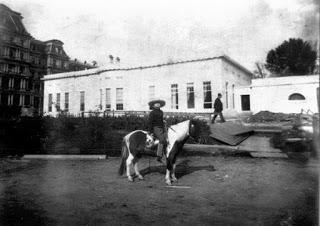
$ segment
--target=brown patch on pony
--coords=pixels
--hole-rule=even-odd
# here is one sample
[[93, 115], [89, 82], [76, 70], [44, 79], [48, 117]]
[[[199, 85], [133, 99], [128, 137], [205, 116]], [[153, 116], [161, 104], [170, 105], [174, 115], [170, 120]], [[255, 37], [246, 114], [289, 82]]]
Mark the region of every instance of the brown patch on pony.
[[145, 133], [141, 131], [137, 131], [137, 132], [132, 133], [128, 139], [130, 153], [133, 155], [134, 158], [141, 156], [138, 154], [142, 152], [145, 150], [146, 142], [146, 135]]

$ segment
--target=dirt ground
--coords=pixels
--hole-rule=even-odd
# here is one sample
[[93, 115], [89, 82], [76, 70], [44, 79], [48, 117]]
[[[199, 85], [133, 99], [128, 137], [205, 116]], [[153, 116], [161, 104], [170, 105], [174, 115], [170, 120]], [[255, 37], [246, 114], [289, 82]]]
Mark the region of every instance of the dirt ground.
[[222, 157], [191, 156], [179, 158], [177, 168], [179, 181], [175, 184], [182, 187], [166, 187], [164, 180], [164, 167], [160, 165], [153, 159], [142, 159], [140, 166], [145, 177], [145, 181], [128, 182], [126, 178], [117, 176], [119, 158], [101, 160], [22, 160], [18, 161], [0, 160], [1, 167], [0, 176], [0, 225], [317, 225], [318, 207], [318, 173], [316, 160], [305, 163], [280, 159], [257, 159], [245, 157]]

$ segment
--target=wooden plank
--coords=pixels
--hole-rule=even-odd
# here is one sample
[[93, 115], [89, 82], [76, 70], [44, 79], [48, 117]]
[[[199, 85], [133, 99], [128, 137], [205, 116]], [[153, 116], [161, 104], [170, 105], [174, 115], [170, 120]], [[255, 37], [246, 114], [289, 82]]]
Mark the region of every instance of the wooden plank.
[[185, 144], [184, 149], [186, 151], [196, 151], [194, 150], [210, 153], [214, 153], [218, 152], [222, 150], [226, 153], [247, 152], [253, 157], [276, 158], [288, 158], [288, 156], [284, 153], [277, 149], [272, 149], [270, 150], [266, 149], [262, 150], [258, 148], [257, 149], [253, 149], [246, 146], [240, 146], [220, 145], [213, 145], [193, 144]]
[[24, 154], [23, 159], [97, 159], [101, 160], [102, 159], [106, 159], [106, 155], [62, 155], [64, 154], [59, 155], [51, 154], [47, 155], [43, 155], [39, 154], [40, 155], [34, 154], [35, 155], [29, 154], [31, 155], [25, 155]]
[[265, 158], [263, 157], [268, 158], [272, 157], [275, 158], [288, 158], [288, 155], [284, 153], [268, 152], [250, 152], [250, 154], [252, 157]]
[[237, 135], [231, 135], [227, 133], [226, 133], [222, 130], [220, 131], [212, 128], [210, 136], [211, 137], [227, 144], [232, 145], [237, 145], [239, 144], [250, 136], [247, 132], [247, 134]]
[[230, 122], [226, 122], [224, 123], [218, 123], [210, 125], [210, 129], [215, 130], [222, 131], [228, 134], [233, 135], [239, 135], [247, 133], [254, 132], [252, 131], [254, 130], [249, 127], [244, 126], [238, 123]]

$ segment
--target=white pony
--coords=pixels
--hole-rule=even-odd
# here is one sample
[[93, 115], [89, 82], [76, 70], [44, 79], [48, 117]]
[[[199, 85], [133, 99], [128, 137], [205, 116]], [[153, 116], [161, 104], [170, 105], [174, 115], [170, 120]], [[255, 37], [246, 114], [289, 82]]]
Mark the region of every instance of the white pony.
[[[175, 174], [176, 162], [176, 158], [179, 152], [181, 151], [184, 144], [189, 137], [190, 136], [196, 140], [198, 140], [199, 135], [200, 131], [199, 121], [195, 120], [187, 120], [180, 123], [168, 127], [168, 142], [165, 155], [166, 159], [166, 172], [165, 181], [167, 185], [171, 185], [171, 181], [177, 181]], [[145, 149], [150, 147], [154, 145], [154, 141], [152, 136], [151, 136], [145, 131], [140, 130], [136, 130], [126, 135], [123, 139], [122, 146], [122, 150], [121, 161], [119, 171], [119, 175], [123, 175], [124, 171], [128, 172], [127, 173], [128, 180], [132, 182], [133, 178], [130, 172], [130, 166], [133, 164], [136, 176], [142, 180], [143, 178], [139, 171], [138, 166], [138, 161]]]

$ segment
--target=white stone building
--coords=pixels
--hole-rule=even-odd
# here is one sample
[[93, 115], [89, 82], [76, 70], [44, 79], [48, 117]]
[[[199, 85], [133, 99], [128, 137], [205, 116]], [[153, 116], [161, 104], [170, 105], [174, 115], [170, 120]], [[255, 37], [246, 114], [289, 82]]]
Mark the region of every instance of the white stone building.
[[305, 112], [310, 111], [314, 113], [319, 112], [318, 105], [319, 107], [319, 75], [306, 75], [304, 76], [294, 76], [278, 77], [259, 79], [253, 79], [250, 86], [238, 87], [235, 92], [236, 97], [235, 100], [235, 108], [238, 112], [245, 111], [251, 111], [254, 113], [265, 110], [273, 112], [294, 113], [301, 113], [302, 109]]
[[55, 116], [61, 109], [77, 116], [80, 112], [99, 111], [145, 111], [149, 110], [148, 102], [153, 99], [160, 98], [166, 100], [166, 106], [162, 109], [166, 112], [197, 112], [206, 113], [213, 112], [213, 103], [218, 93], [222, 93], [224, 106], [225, 110], [233, 109], [237, 106], [235, 93], [237, 88], [250, 85], [252, 73], [248, 70], [227, 56], [223, 56], [186, 61], [175, 62], [157, 65], [127, 68], [121, 68], [114, 66], [114, 68], [100, 68], [81, 71], [47, 75], [43, 77], [44, 85], [44, 113]]

